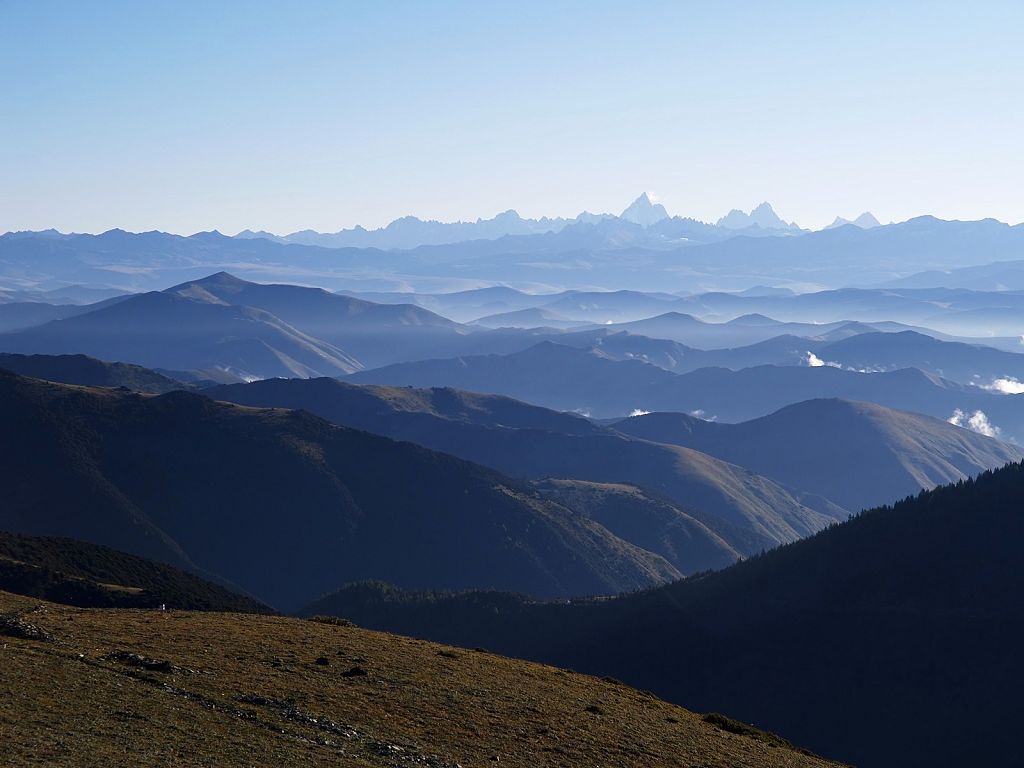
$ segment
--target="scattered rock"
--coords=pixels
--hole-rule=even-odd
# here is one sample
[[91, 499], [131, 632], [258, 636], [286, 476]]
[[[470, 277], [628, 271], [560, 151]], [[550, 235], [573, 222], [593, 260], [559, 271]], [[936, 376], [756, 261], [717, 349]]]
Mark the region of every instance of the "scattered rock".
[[52, 635], [38, 627], [26, 621], [16, 614], [2, 614], [0, 618], [0, 636], [22, 639], [49, 642], [54, 640]]
[[183, 668], [177, 667], [167, 660], [156, 660], [131, 652], [123, 650], [115, 650], [100, 658], [106, 661], [113, 661], [154, 672], [169, 673], [188, 671]]
[[274, 710], [282, 717], [289, 721], [319, 729], [347, 739], [355, 738], [358, 734], [354, 728], [338, 723], [325, 717], [315, 717], [299, 709], [291, 699], [283, 700], [256, 694], [240, 696], [236, 699], [240, 702], [267, 708]]
[[459, 763], [446, 760], [438, 756], [421, 754], [413, 747], [378, 741], [370, 741], [366, 746], [366, 751], [373, 755], [388, 758], [390, 763], [394, 765], [402, 765], [425, 766], [429, 768], [462, 768]]
[[344, 627], [351, 627], [355, 626], [352, 621], [339, 617], [324, 615], [309, 616], [307, 620], [309, 621], [337, 626]]

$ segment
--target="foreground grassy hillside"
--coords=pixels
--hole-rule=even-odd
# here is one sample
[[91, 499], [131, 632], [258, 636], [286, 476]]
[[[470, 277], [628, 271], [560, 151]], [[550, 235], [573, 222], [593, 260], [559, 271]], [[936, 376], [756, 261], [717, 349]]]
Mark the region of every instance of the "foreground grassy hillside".
[[600, 680], [551, 667], [333, 624], [255, 615], [70, 608], [0, 592], [0, 753], [6, 766], [176, 765], [231, 766], [427, 766], [445, 768], [491, 765], [536, 766], [825, 766], [831, 764], [795, 750], [766, 733], [741, 733], [738, 724], [716, 717], [702, 717], [610, 680]]

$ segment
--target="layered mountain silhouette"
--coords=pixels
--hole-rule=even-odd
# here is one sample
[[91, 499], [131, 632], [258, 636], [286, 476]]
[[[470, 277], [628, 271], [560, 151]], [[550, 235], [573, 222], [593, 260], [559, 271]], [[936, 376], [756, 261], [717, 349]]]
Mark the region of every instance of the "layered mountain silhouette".
[[[231, 238], [212, 231], [185, 237], [158, 232], [132, 233], [114, 230], [97, 235], [54, 235], [50, 233], [10, 233], [0, 236], [0, 282], [21, 285], [80, 284], [141, 291], [201, 277], [229, 265], [235, 275], [265, 281], [295, 280], [297, 275], [315, 275], [317, 284], [334, 289], [412, 287], [425, 291], [452, 290], [494, 283], [546, 286], [544, 292], [587, 285], [610, 289], [700, 291], [710, 287], [737, 291], [758, 285], [790, 287], [876, 285], [920, 273], [986, 265], [1001, 260], [1019, 260], [1024, 228], [989, 220], [968, 222], [944, 221], [928, 216], [868, 229], [852, 226], [807, 233], [752, 226], [749, 214], [742, 214], [740, 230], [673, 217], [645, 227], [617, 217], [583, 217], [554, 231], [423, 245], [403, 251], [366, 247], [331, 248], [260, 238]], [[939, 284], [957, 285], [952, 279]]]
[[[244, 230], [234, 237], [242, 239], [262, 238], [284, 243], [321, 246], [331, 248], [362, 248], [407, 249], [425, 245], [441, 245], [466, 241], [496, 239], [511, 235], [528, 235], [558, 231], [574, 220], [562, 218], [523, 219], [515, 210], [507, 210], [489, 219], [478, 219], [472, 222], [444, 222], [420, 219], [414, 216], [402, 217], [379, 229], [369, 230], [361, 226], [332, 233], [322, 233], [311, 230], [304, 230], [281, 236], [262, 231]], [[582, 215], [576, 220], [583, 220], [586, 215]]]
[[[829, 324], [822, 327], [823, 333], [816, 336], [802, 336], [786, 333], [750, 345], [717, 349], [700, 349], [675, 342], [608, 328], [548, 337], [554, 342], [576, 346], [595, 346], [618, 359], [640, 359], [677, 373], [684, 373], [707, 367], [718, 367], [736, 370], [763, 365], [796, 366], [829, 366], [859, 372], [881, 372], [913, 367], [950, 380], [992, 391], [1012, 391], [1015, 381], [1024, 381], [1024, 355], [983, 345], [944, 340], [911, 330], [875, 331], [873, 327], [856, 323]], [[794, 330], [797, 324], [778, 324], [775, 328]]]
[[676, 578], [680, 572], [661, 557], [626, 543], [589, 518], [543, 497], [530, 487], [475, 464], [404, 443], [333, 425], [303, 412], [235, 407], [182, 391], [155, 396], [60, 385], [0, 372], [0, 398], [5, 460], [0, 466], [6, 501], [0, 511], [0, 529], [32, 534], [69, 536], [218, 577], [239, 586], [275, 607], [291, 608], [347, 581], [377, 577], [412, 587], [461, 588], [488, 586], [542, 596], [619, 592]]
[[862, 328], [848, 328], [849, 323], [842, 321], [828, 324], [788, 323], [778, 322], [759, 314], [748, 314], [724, 323], [712, 323], [701, 320], [689, 314], [673, 311], [640, 320], [608, 325], [607, 330], [622, 331], [654, 338], [671, 340], [702, 349], [728, 348], [756, 343], [784, 335], [826, 338], [831, 334], [843, 335], [864, 332]]
[[346, 350], [363, 365], [370, 367], [419, 357], [422, 349], [442, 350], [457, 345], [465, 331], [460, 325], [423, 308], [411, 304], [383, 305], [304, 286], [251, 283], [222, 272], [203, 279], [169, 288], [166, 293], [199, 302], [212, 302], [258, 309], [267, 312], [310, 337]]
[[247, 282], [223, 272], [162, 291], [111, 300], [97, 307], [73, 307], [73, 315], [15, 333], [0, 334], [0, 350], [52, 354], [82, 353], [110, 360], [134, 362], [153, 368], [194, 372], [198, 377], [246, 379], [288, 376], [345, 375], [363, 367], [416, 358], [424, 347], [441, 354], [457, 352], [465, 330], [458, 324], [414, 305], [380, 305], [318, 289], [289, 285], [265, 285]]
[[263, 309], [228, 304], [212, 296], [186, 295], [174, 291], [143, 293], [97, 310], [0, 337], [0, 351], [57, 354], [84, 354], [108, 360], [131, 362], [154, 368], [195, 371], [215, 376], [217, 371], [241, 379], [274, 376], [346, 375], [362, 367], [357, 360], [336, 347], [307, 335]]
[[957, 413], [983, 413], [994, 427], [991, 433], [1024, 442], [1024, 401], [1019, 394], [998, 394], [975, 386], [959, 384], [914, 368], [875, 373], [863, 373], [830, 366], [758, 366], [735, 371], [722, 368], [705, 368], [678, 375], [636, 359], [620, 361], [596, 348], [583, 349], [547, 342], [510, 355], [485, 355], [402, 364], [361, 372], [350, 377], [351, 382], [423, 387], [453, 387], [466, 390], [506, 395], [558, 410], [579, 411], [597, 417], [625, 416], [634, 411], [678, 411], [729, 422], [743, 421], [766, 415], [788, 405], [811, 399], [834, 398], [862, 401], [946, 419]]
[[713, 423], [680, 413], [653, 413], [617, 421], [615, 429], [644, 439], [690, 447], [745, 467], [782, 483], [824, 496], [851, 510], [869, 508], [937, 486], [957, 481], [1023, 458], [1024, 453], [1016, 447], [936, 419], [868, 404], [841, 400], [812, 400], [788, 406], [768, 416], [737, 424]]
[[[661, 526], [659, 536], [676, 536], [674, 529], [682, 527], [695, 543], [689, 547], [676, 547], [681, 556], [669, 560], [684, 574], [729, 562], [735, 553], [749, 554], [785, 541], [792, 541], [846, 516], [846, 510], [817, 496], [789, 489], [744, 469], [690, 449], [630, 439], [578, 417], [535, 407], [506, 398], [482, 396], [448, 389], [414, 390], [402, 388], [356, 387], [331, 379], [311, 380], [273, 380], [244, 385], [219, 387], [206, 391], [211, 397], [247, 405], [285, 407], [309, 411], [337, 423], [416, 443], [493, 467], [512, 476], [532, 479], [563, 478], [594, 483], [637, 485], [645, 491], [627, 490], [615, 498], [626, 500], [635, 508], [647, 505], [648, 528]], [[609, 507], [609, 489], [597, 501]], [[575, 498], [585, 499], [583, 482]], [[580, 512], [593, 515], [585, 506]]]
[[494, 328], [509, 327], [532, 328], [540, 327], [553, 328], [574, 328], [589, 324], [585, 321], [574, 320], [553, 310], [544, 308], [530, 308], [500, 313], [478, 318], [473, 322], [478, 325]]
[[1019, 463], [867, 513], [816, 535], [718, 572], [619, 600], [537, 605], [504, 595], [409, 595], [370, 585], [352, 586], [306, 609], [346, 616], [366, 626], [499, 651], [621, 679], [693, 708], [712, 710], [727, 707], [738, 717], [762, 727], [777, 728], [812, 748], [855, 764], [897, 768], [909, 766], [1013, 765], [1017, 759], [1016, 699], [1024, 678], [1017, 656], [1024, 635], [1023, 580], [1016, 544], [1024, 534], [1024, 466]]
[[868, 333], [856, 335], [816, 348], [815, 353], [823, 360], [849, 369], [873, 371], [913, 367], [959, 382], [999, 391], [998, 381], [1003, 380], [1005, 389], [1012, 389], [1012, 380], [1024, 381], [1024, 355], [1004, 351], [981, 345], [940, 340], [914, 331], [892, 333]]

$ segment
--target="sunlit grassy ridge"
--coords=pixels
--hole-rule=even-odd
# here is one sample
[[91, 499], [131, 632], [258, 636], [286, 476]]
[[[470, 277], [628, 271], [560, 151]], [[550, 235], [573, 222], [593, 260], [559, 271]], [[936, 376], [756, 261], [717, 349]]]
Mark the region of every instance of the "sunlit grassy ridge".
[[0, 744], [6, 765], [166, 765], [267, 766], [300, 765], [388, 766], [423, 765], [438, 768], [499, 764], [518, 766], [825, 766], [827, 762], [787, 748], [759, 733], [744, 736], [623, 684], [536, 664], [361, 629], [302, 620], [254, 615], [69, 608], [0, 592], [0, 613], [10, 617], [7, 634], [16, 635], [26, 626], [40, 630], [47, 639], [0, 637]]

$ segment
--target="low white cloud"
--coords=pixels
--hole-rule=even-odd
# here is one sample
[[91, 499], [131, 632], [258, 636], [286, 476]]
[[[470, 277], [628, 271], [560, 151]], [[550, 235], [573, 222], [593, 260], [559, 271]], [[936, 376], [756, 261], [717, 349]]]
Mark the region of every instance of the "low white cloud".
[[876, 373], [881, 373], [895, 369], [891, 367], [886, 367], [870, 366], [868, 367], [860, 368], [846, 367], [845, 370], [853, 371], [854, 372], [867, 374]]
[[1014, 377], [1007, 376], [993, 379], [992, 383], [985, 385], [986, 384], [979, 385], [982, 389], [1003, 394], [1024, 394], [1024, 383]]
[[1001, 433], [1000, 428], [994, 425], [983, 411], [977, 410], [970, 414], [960, 409], [955, 409], [953, 415], [947, 419], [948, 423], [971, 430], [983, 435], [991, 437], [999, 437]]
[[637, 408], [632, 410], [629, 414], [630, 417], [634, 417], [648, 415], [650, 411]]
[[689, 415], [702, 420], [706, 421], [713, 422], [717, 420], [717, 415], [707, 416], [706, 412], [702, 409], [695, 409], [697, 410], [690, 411]]
[[806, 352], [805, 363], [810, 367], [825, 367], [842, 368], [841, 364], [836, 362], [826, 361], [820, 358], [812, 352], [808, 351]]

